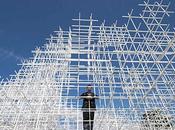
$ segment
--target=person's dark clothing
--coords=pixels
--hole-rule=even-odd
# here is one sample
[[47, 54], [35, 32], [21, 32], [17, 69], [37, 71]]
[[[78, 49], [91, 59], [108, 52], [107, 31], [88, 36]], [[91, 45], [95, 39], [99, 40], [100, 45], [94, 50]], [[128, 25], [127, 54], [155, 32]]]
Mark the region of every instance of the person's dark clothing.
[[[82, 94], [81, 95], [81, 96], [83, 100], [83, 104], [82, 108], [83, 112], [83, 126], [84, 130], [93, 130], [94, 113], [94, 112], [96, 108], [95, 99], [94, 97], [96, 96], [94, 93], [90, 92], [86, 92]], [[86, 97], [88, 96], [92, 97], [90, 98]]]
[[[83, 99], [83, 104], [82, 108], [96, 108], [95, 99], [94, 97], [96, 96], [94, 93], [90, 92], [86, 92], [82, 94], [81, 95]], [[89, 99], [85, 97], [87, 96], [91, 96], [92, 98], [93, 99]]]
[[93, 130], [93, 126], [94, 116], [94, 112], [83, 112], [83, 126], [84, 130]]

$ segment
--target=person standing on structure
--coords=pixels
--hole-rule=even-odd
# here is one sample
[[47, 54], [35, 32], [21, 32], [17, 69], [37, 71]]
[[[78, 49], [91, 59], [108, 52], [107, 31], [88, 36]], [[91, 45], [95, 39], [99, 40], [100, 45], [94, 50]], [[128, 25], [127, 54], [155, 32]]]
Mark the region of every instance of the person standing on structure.
[[80, 95], [80, 99], [83, 99], [82, 112], [83, 110], [83, 126], [84, 130], [93, 130], [94, 115], [96, 108], [95, 98], [96, 99], [98, 99], [97, 95], [95, 95], [92, 91], [92, 86], [89, 84], [86, 88], [86, 92], [85, 92]]

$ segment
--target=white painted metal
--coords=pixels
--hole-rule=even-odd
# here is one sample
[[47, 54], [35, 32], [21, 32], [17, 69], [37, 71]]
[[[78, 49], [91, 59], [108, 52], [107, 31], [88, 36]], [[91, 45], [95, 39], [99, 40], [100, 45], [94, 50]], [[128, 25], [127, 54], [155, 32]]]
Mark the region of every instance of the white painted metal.
[[[156, 2], [148, 2], [138, 5], [144, 7], [141, 14], [134, 16], [133, 11], [126, 16], [128, 22], [122, 26], [115, 24], [111, 26], [106, 26], [104, 22], [99, 26], [98, 21], [93, 19], [91, 14], [90, 19], [82, 19], [79, 14], [79, 19], [72, 19], [76, 23], [67, 31], [60, 30], [55, 32], [54, 35], [50, 37], [45, 45], [41, 48], [36, 48], [33, 58], [23, 62], [20, 70], [7, 81], [2, 81], [0, 84], [0, 130], [82, 130], [82, 113], [81, 108], [82, 102], [77, 98], [84, 90], [87, 84], [92, 84], [94, 88], [94, 92], [100, 96], [97, 102], [97, 109], [95, 113], [94, 130], [163, 130], [165, 129], [174, 130], [175, 110], [175, 32], [169, 29], [169, 26], [163, 20], [173, 12], [168, 10], [169, 5], [162, 1]], [[158, 110], [158, 114], [154, 121], [150, 119], [144, 119], [143, 115]], [[159, 123], [161, 117], [167, 118], [167, 122], [162, 121], [161, 126], [157, 127], [155, 123]], [[172, 124], [166, 128], [167, 123]]]

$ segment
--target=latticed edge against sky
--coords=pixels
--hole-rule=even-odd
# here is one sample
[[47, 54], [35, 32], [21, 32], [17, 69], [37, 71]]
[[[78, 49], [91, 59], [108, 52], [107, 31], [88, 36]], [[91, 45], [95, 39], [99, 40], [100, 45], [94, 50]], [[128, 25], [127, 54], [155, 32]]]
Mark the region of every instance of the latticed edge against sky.
[[89, 19], [83, 19], [80, 14], [77, 19], [72, 20], [76, 23], [67, 31], [63, 31], [61, 28], [48, 38], [46, 44], [41, 48], [36, 48], [31, 59], [24, 61], [21, 65], [21, 69], [7, 81], [1, 81], [0, 86], [0, 130], [82, 130], [82, 113], [81, 108], [82, 102], [76, 98], [84, 91], [87, 84], [92, 84], [93, 90], [100, 98], [97, 102], [97, 109], [95, 113], [94, 130], [153, 130], [157, 129], [162, 130], [167, 129], [174, 130], [175, 104], [175, 32], [170, 29], [168, 24], [163, 21], [173, 12], [168, 10], [170, 4], [163, 0], [153, 2], [145, 1], [141, 4], [142, 10], [141, 14], [135, 15], [132, 10], [127, 16], [123, 16], [128, 19], [126, 24], [120, 26], [116, 23], [110, 26], [105, 25], [105, 22], [101, 24], [96, 20], [91, 15]]

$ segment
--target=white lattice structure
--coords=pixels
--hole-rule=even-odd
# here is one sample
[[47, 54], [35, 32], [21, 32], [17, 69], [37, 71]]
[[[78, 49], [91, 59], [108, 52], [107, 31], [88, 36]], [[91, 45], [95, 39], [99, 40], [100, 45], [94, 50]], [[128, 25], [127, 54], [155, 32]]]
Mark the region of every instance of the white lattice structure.
[[33, 58], [23, 62], [20, 70], [7, 81], [0, 82], [0, 130], [83, 130], [82, 123], [82, 113], [81, 109], [82, 101], [76, 99], [84, 90], [87, 84], [92, 84], [94, 91], [100, 98], [97, 102], [97, 109], [95, 115], [94, 130], [163, 130], [165, 129], [174, 130], [175, 110], [175, 32], [170, 30], [168, 25], [162, 21], [172, 12], [168, 10], [169, 5], [162, 1], [157, 2], [145, 2], [139, 5], [143, 7], [142, 12], [138, 15], [134, 16], [132, 12], [127, 15], [128, 22], [122, 26], [115, 24], [111, 26], [107, 26], [103, 23], [99, 25], [98, 21], [93, 19], [92, 16], [88, 19], [82, 19], [79, 14], [79, 19], [72, 19], [76, 22], [68, 31], [58, 30], [52, 35], [44, 46], [35, 50]]

